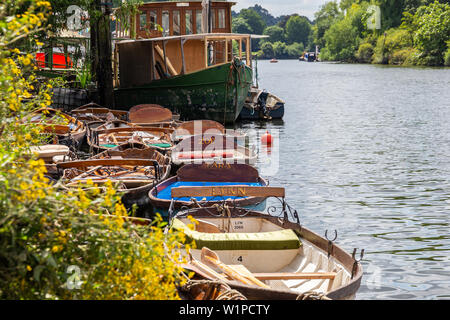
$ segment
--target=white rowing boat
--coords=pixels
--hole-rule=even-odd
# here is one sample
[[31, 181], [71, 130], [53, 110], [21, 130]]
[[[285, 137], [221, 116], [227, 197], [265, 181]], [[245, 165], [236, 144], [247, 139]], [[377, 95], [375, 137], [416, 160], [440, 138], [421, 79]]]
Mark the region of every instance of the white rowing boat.
[[[249, 299], [294, 299], [313, 294], [319, 297], [327, 297], [331, 299], [354, 299], [362, 278], [362, 268], [360, 263], [351, 255], [332, 242], [318, 235], [297, 223], [289, 221], [286, 216], [282, 219], [261, 212], [251, 211], [241, 208], [223, 208], [217, 207], [191, 209], [180, 213], [172, 220], [172, 228], [183, 231], [186, 235], [187, 241], [195, 243], [196, 249], [191, 250], [192, 259], [189, 265], [192, 270], [211, 280], [222, 280], [245, 295]], [[190, 192], [204, 192], [205, 197], [215, 191], [221, 194], [228, 191], [208, 188], [190, 188]], [[260, 192], [257, 187], [253, 188], [240, 187], [240, 191], [245, 190], [253, 194]], [[193, 231], [187, 226], [193, 222], [187, 216], [191, 216], [198, 221]], [[173, 189], [179, 197], [184, 191]], [[267, 187], [264, 191], [265, 196], [270, 196]]]

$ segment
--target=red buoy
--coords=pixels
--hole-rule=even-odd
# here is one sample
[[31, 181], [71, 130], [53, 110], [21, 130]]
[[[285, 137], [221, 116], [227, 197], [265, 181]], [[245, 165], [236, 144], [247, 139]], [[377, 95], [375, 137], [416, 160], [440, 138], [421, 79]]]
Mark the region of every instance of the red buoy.
[[272, 135], [268, 132], [270, 131], [266, 131], [266, 135], [265, 133], [261, 138], [261, 141], [263, 145], [270, 146], [272, 145], [273, 140]]

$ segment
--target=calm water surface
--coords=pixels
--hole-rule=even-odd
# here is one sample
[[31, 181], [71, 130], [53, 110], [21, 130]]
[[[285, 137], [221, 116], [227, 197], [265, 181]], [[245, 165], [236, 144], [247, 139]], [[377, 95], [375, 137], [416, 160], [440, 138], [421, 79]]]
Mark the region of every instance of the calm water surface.
[[238, 125], [244, 129], [278, 129], [280, 133], [280, 168], [277, 176], [269, 177], [272, 186], [286, 186], [288, 202], [300, 212], [302, 224], [322, 235], [328, 230], [338, 230], [337, 243], [350, 252], [356, 247], [365, 249], [363, 281], [357, 299], [450, 299], [450, 69], [392, 68], [368, 65], [312, 63], [285, 60], [273, 65], [266, 61], [258, 61], [259, 85], [287, 101], [284, 121], [264, 123], [243, 123]]

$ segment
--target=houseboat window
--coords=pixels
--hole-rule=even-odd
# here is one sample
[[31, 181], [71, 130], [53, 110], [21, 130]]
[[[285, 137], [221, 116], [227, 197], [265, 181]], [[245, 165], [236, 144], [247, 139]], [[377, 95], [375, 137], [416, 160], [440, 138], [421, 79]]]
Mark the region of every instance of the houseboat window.
[[218, 12], [218, 28], [221, 29], [225, 29], [226, 27], [225, 19], [226, 13], [225, 9], [219, 9]]
[[217, 28], [216, 19], [216, 11], [217, 11], [216, 9], [212, 9], [211, 11], [212, 19], [212, 27], [213, 29]]
[[157, 30], [157, 12], [152, 10], [151, 12], [150, 10], [150, 25], [151, 29], [156, 30]]
[[140, 30], [145, 30], [147, 23], [147, 16], [145, 12], [140, 14]]
[[193, 21], [192, 10], [186, 10], [185, 16], [186, 24], [186, 34], [188, 35], [193, 33]]
[[162, 13], [162, 20], [163, 36], [167, 36], [170, 35], [170, 24], [169, 15], [169, 11], [165, 10]]
[[202, 26], [202, 11], [200, 10], [196, 10], [196, 33], [199, 34], [203, 33]]
[[176, 10], [174, 10], [173, 13], [173, 35], [179, 35], [181, 34], [180, 29], [181, 26], [180, 21], [180, 11]]

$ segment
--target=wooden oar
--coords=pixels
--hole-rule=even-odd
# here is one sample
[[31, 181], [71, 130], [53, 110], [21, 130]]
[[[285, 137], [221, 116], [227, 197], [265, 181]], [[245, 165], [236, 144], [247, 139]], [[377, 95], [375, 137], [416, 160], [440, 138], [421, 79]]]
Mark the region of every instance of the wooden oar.
[[261, 280], [302, 280], [321, 279], [325, 279], [334, 280], [336, 276], [336, 272], [326, 272], [322, 273], [253, 273], [254, 277]]
[[189, 263], [193, 266], [197, 268], [208, 276], [212, 278], [224, 281], [226, 281], [226, 277], [222, 274], [220, 274], [215, 271], [211, 268], [199, 261], [193, 258], [191, 254], [189, 254], [190, 258], [190, 262]]
[[96, 171], [102, 167], [103, 166], [97, 166], [93, 168], [76, 177], [73, 179], [71, 180], [74, 181], [85, 178], [86, 177], [92, 173]]
[[227, 275], [233, 279], [241, 282], [248, 285], [256, 285], [265, 288], [270, 289], [270, 287], [260, 281], [252, 276], [248, 275], [244, 275], [223, 263], [220, 260], [217, 254], [213, 251], [203, 246], [201, 254], [201, 260], [208, 265], [208, 264], [218, 268], [224, 272]]

